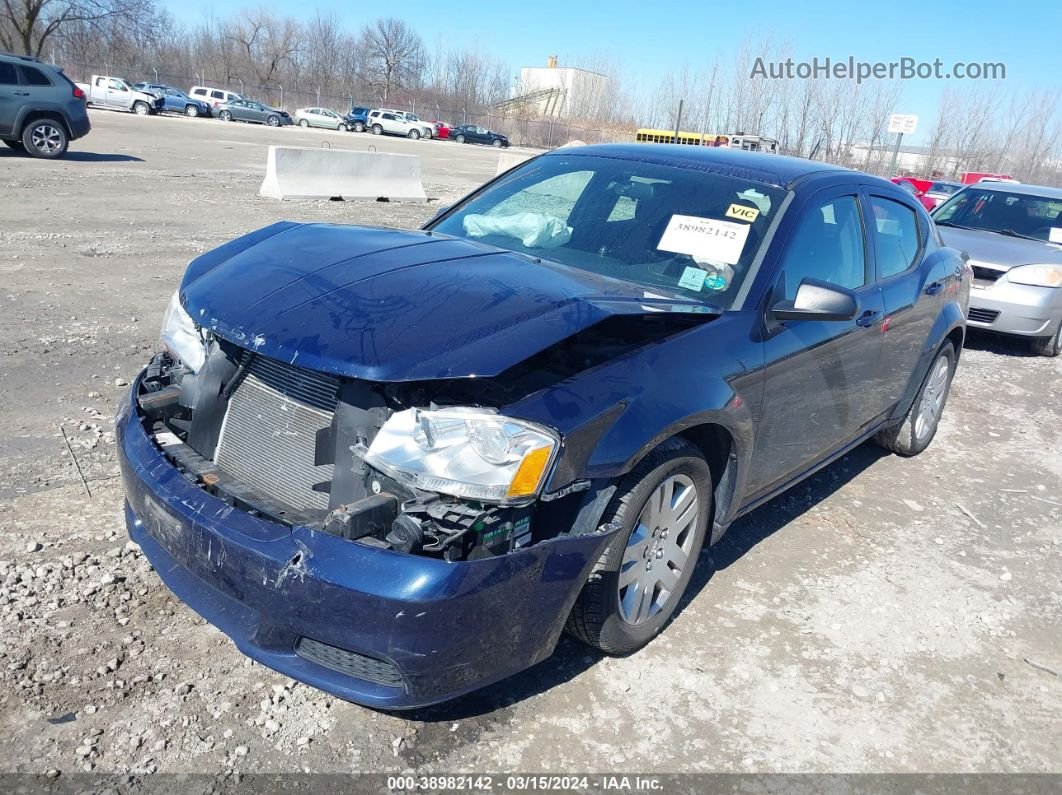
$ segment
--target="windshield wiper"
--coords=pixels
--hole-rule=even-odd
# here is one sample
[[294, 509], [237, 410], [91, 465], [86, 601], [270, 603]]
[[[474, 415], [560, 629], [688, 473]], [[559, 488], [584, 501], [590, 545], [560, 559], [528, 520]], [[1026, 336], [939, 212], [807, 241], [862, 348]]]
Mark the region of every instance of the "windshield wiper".
[[964, 229], [973, 229], [973, 227], [968, 226], [959, 224], [949, 221], [938, 221], [934, 223], [938, 226], [949, 227]]
[[1018, 233], [1010, 229], [998, 230], [998, 233], [1003, 235], [1042, 242], [1042, 239]]

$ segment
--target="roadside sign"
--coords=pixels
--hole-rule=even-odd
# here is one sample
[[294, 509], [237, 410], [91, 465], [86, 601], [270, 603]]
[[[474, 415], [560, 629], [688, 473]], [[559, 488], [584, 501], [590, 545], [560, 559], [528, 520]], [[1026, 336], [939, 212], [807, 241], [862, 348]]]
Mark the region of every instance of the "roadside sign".
[[893, 114], [889, 116], [888, 133], [893, 134], [913, 134], [916, 130], [918, 119], [918, 115], [900, 114]]

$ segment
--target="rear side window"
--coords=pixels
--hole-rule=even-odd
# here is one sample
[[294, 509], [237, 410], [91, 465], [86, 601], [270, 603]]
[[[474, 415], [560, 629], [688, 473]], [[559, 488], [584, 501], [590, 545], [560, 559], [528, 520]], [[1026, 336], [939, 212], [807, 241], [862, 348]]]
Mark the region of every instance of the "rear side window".
[[41, 70], [31, 66], [22, 65], [20, 68], [22, 72], [23, 78], [26, 84], [32, 86], [48, 86], [53, 85], [52, 82], [45, 73]]
[[0, 85], [18, 85], [19, 82], [16, 70], [13, 64], [6, 62], [0, 61]]
[[904, 272], [914, 264], [921, 244], [916, 213], [912, 209], [898, 202], [872, 195], [870, 202], [874, 216], [873, 232], [877, 257], [879, 278], [883, 279]]
[[211, 97], [215, 99], [226, 99], [224, 92], [215, 90], [211, 92]]

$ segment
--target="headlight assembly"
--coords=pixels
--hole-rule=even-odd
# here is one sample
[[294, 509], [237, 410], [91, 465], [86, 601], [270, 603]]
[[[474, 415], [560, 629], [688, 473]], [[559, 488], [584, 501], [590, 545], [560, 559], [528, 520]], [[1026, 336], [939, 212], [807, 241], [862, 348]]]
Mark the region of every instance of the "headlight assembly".
[[194, 372], [198, 372], [203, 366], [206, 356], [206, 346], [199, 328], [181, 305], [178, 290], [171, 299], [164, 315], [160, 338], [162, 346], [172, 355], [181, 361]]
[[1031, 264], [1012, 268], [1006, 275], [1009, 282], [1026, 285], [1057, 288], [1062, 287], [1062, 264]]
[[368, 463], [399, 481], [415, 488], [481, 501], [508, 504], [524, 502], [535, 497], [543, 486], [559, 447], [559, 438], [548, 428], [476, 408], [445, 408], [436, 410], [411, 409], [393, 414], [384, 425], [365, 454]]

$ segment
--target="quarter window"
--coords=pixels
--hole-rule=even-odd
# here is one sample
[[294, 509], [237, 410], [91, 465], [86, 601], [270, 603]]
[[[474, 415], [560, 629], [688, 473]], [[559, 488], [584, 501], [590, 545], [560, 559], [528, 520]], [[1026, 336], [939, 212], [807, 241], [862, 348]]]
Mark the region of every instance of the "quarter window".
[[842, 196], [828, 199], [806, 211], [789, 240], [783, 261], [784, 297], [792, 301], [801, 282], [808, 278], [820, 280], [847, 289], [858, 289], [866, 284], [866, 256], [863, 226], [856, 196]]
[[21, 68], [24, 80], [27, 85], [34, 86], [49, 86], [53, 84], [44, 72], [34, 67], [22, 65]]
[[901, 203], [884, 198], [872, 196], [870, 202], [874, 216], [873, 232], [878, 265], [878, 276], [882, 279], [904, 272], [914, 264], [920, 247], [920, 240], [917, 217], [913, 210]]

